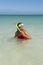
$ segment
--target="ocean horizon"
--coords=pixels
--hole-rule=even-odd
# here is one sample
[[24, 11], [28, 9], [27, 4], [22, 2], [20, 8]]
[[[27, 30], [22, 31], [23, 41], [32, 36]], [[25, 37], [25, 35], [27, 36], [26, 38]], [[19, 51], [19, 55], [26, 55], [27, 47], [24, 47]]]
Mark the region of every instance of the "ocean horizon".
[[43, 14], [0, 14], [1, 15], [24, 15], [27, 16], [25, 15], [31, 16], [35, 16], [33, 15], [37, 16], [41, 15], [39, 16], [43, 15]]

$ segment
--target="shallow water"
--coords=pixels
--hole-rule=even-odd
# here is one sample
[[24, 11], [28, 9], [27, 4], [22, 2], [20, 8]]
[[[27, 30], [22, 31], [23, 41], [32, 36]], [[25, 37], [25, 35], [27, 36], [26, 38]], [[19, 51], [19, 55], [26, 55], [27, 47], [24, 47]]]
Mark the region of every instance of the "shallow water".
[[[0, 16], [0, 65], [43, 65], [43, 16]], [[24, 40], [14, 39], [14, 34], [16, 30], [16, 29], [13, 23], [14, 23], [14, 21], [25, 21], [25, 22], [22, 22], [25, 24], [23, 25], [27, 25], [25, 27], [30, 33], [32, 37], [32, 39], [30, 40]], [[26, 23], [27, 20], [31, 22], [29, 22]], [[32, 21], [32, 22], [30, 21], [33, 20]]]

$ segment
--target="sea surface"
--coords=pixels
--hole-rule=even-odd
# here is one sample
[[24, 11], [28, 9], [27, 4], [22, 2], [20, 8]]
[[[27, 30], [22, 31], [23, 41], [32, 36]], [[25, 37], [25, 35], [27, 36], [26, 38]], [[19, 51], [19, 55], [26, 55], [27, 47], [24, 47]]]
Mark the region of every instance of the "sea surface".
[[[0, 65], [43, 65], [43, 15], [0, 15]], [[31, 40], [23, 40], [15, 39], [14, 37], [16, 30], [16, 24], [14, 24], [19, 22], [23, 22], [24, 26], [24, 27], [30, 34], [32, 38]]]

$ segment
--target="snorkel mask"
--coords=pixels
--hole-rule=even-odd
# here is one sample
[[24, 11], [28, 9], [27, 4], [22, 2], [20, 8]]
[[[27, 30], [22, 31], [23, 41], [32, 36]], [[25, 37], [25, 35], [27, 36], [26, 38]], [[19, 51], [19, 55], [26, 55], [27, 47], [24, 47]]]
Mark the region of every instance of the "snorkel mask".
[[21, 32], [20, 28], [18, 28], [24, 25], [22, 23], [18, 23], [17, 25], [16, 23], [16, 28]]

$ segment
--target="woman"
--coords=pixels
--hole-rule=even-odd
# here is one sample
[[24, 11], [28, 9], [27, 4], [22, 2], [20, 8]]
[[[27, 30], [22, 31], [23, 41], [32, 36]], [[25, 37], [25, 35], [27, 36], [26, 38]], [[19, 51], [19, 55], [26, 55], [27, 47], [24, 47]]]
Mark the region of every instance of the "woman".
[[29, 33], [23, 28], [23, 24], [21, 22], [16, 25], [17, 29], [17, 31], [15, 33], [15, 37], [22, 39], [31, 39], [31, 37]]

